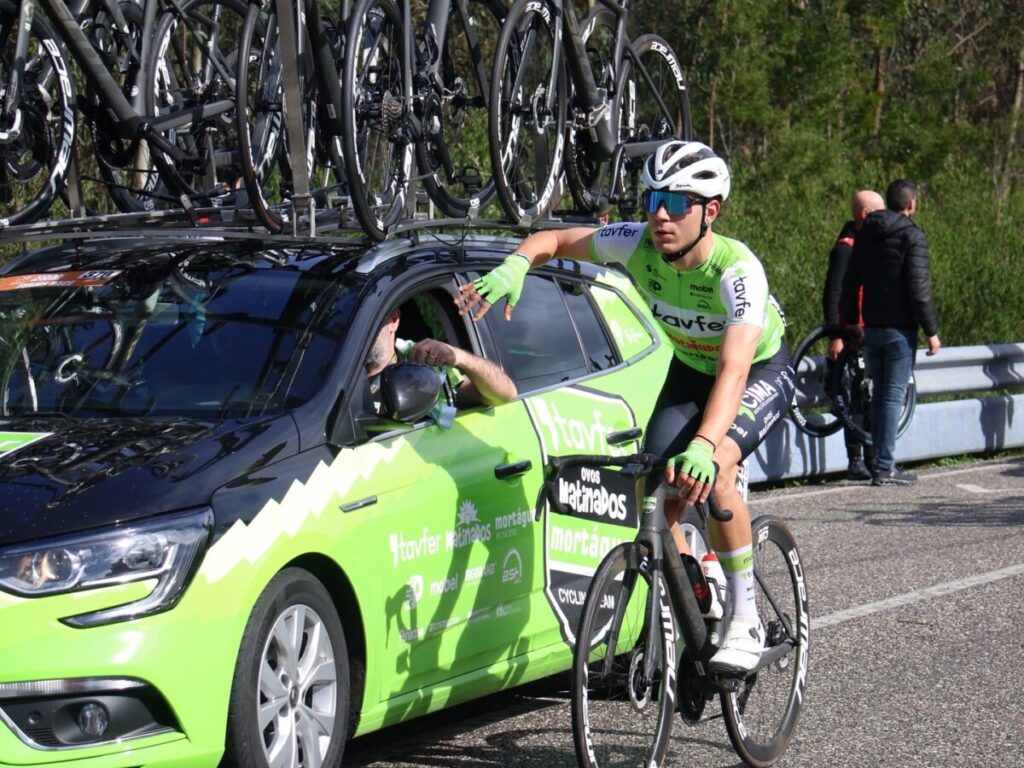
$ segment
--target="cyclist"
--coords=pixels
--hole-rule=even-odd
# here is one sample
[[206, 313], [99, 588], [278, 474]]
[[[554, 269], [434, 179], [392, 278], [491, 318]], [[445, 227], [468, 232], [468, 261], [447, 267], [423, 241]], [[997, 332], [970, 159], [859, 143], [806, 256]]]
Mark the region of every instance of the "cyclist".
[[[506, 297], [505, 317], [510, 320], [529, 268], [555, 257], [587, 261], [624, 263], [674, 347], [675, 353], [645, 438], [645, 450], [670, 458], [665, 479], [685, 490], [688, 503], [706, 500], [713, 485], [721, 506], [734, 512], [731, 522], [710, 521], [710, 542], [720, 557], [734, 601], [734, 616], [710, 665], [719, 673], [743, 673], [755, 668], [765, 639], [754, 601], [752, 537], [748, 510], [735, 485], [738, 467], [782, 417], [793, 394], [794, 378], [789, 352], [783, 340], [784, 319], [769, 293], [763, 266], [743, 243], [711, 232], [731, 187], [727, 164], [703, 143], [671, 140], [661, 145], [645, 163], [643, 175], [646, 223], [616, 223], [600, 227], [542, 231], [530, 235], [504, 263], [472, 284], [463, 286], [456, 301], [462, 313], [473, 311], [477, 321], [501, 298]], [[686, 549], [678, 524], [683, 505], [667, 512], [680, 552]], [[713, 461], [721, 468], [715, 479]]]
[[[853, 249], [856, 236], [869, 213], [884, 208], [885, 204], [880, 194], [873, 190], [865, 189], [857, 192], [851, 199], [851, 219], [844, 224], [830, 253], [822, 302], [825, 325], [847, 325], [840, 307], [840, 300], [843, 284]], [[851, 480], [871, 480], [869, 466], [874, 462], [870, 446], [863, 446], [859, 437], [850, 430], [844, 427], [844, 438], [848, 459], [847, 477]], [[829, 360], [835, 361], [843, 349], [843, 340], [838, 336], [831, 339], [827, 352]]]

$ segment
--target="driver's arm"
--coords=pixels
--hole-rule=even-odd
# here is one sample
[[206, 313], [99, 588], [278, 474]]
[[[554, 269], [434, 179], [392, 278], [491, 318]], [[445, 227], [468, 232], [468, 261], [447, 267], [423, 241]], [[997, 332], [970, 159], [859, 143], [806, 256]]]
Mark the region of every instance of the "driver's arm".
[[497, 405], [514, 400], [517, 396], [517, 386], [498, 364], [460, 348], [435, 339], [423, 339], [415, 344], [408, 356], [410, 361], [436, 366], [446, 366], [455, 368], [466, 377], [458, 387], [456, 393], [458, 407], [467, 407], [478, 404]]

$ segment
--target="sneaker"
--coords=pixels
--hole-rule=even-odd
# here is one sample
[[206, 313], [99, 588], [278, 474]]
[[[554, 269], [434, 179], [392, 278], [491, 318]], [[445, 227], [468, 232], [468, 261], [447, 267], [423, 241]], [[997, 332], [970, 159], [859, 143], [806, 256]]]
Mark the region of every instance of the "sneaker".
[[917, 476], [903, 471], [898, 467], [894, 465], [888, 469], [876, 469], [872, 474], [872, 486], [897, 485], [903, 486], [915, 484], [918, 480]]
[[713, 672], [732, 675], [749, 673], [756, 667], [765, 643], [765, 630], [760, 618], [733, 617], [728, 626], [721, 647], [711, 659], [709, 665]]
[[864, 480], [868, 480], [872, 479], [872, 475], [862, 458], [856, 458], [850, 460], [848, 467], [847, 476], [848, 479], [857, 481]]

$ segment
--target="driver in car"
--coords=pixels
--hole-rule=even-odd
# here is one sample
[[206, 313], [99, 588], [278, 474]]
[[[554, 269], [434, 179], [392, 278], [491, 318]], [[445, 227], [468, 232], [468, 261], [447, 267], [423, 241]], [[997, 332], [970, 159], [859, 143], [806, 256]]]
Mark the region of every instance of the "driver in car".
[[400, 310], [395, 307], [381, 327], [364, 364], [372, 397], [377, 400], [380, 387], [380, 374], [386, 367], [395, 363], [407, 361], [435, 367], [447, 375], [456, 397], [456, 407], [463, 408], [479, 405], [499, 405], [515, 399], [517, 395], [516, 385], [500, 366], [491, 361], [460, 348], [432, 338], [425, 338], [416, 343], [396, 337], [401, 315]]

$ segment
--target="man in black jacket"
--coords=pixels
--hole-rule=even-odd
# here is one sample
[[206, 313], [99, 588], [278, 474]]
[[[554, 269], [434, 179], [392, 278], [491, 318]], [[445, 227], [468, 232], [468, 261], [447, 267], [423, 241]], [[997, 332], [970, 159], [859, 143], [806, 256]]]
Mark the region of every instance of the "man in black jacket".
[[[856, 236], [869, 213], [886, 207], [884, 201], [877, 191], [866, 189], [858, 192], [851, 199], [851, 219], [844, 224], [830, 252], [822, 301], [824, 321], [825, 325], [846, 325], [845, 317], [839, 305], [844, 281], [851, 257]], [[870, 447], [867, 452], [868, 465], [865, 464], [865, 451], [858, 436], [849, 429], [844, 429], [844, 437], [848, 459], [847, 477], [851, 480], [867, 480], [872, 478], [868, 467], [872, 462]], [[828, 350], [828, 359], [835, 361], [843, 348], [843, 340], [837, 336], [831, 339]]]
[[[927, 339], [928, 355], [935, 355], [940, 347], [937, 318], [931, 295], [929, 253], [926, 235], [911, 219], [916, 210], [916, 185], [908, 179], [899, 179], [890, 183], [886, 193], [886, 209], [869, 214], [855, 241], [851, 262], [843, 285], [842, 304], [848, 323], [862, 315], [867, 366], [873, 385], [870, 415], [872, 440], [875, 456], [872, 477], [872, 485], [906, 485], [916, 482], [916, 477], [901, 470], [894, 462], [895, 438], [898, 420], [915, 356], [917, 327], [921, 327]], [[862, 305], [858, 309], [858, 295], [863, 285]]]

